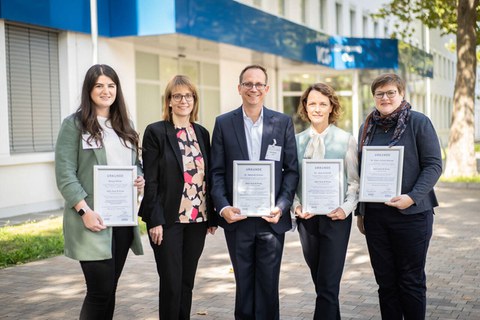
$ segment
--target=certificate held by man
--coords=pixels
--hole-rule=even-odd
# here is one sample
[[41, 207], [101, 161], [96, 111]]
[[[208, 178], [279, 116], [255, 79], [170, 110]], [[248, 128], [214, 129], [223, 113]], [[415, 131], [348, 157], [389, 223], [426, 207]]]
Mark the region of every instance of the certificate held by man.
[[137, 166], [105, 166], [96, 165], [94, 168], [94, 210], [100, 214], [106, 226], [133, 226], [138, 224], [137, 214], [137, 189], [134, 185], [133, 182], [137, 175]]
[[275, 182], [274, 169], [274, 161], [250, 161], [234, 160], [233, 176], [233, 206], [240, 209], [240, 214], [248, 216], [270, 216], [272, 208], [275, 206], [274, 199]]

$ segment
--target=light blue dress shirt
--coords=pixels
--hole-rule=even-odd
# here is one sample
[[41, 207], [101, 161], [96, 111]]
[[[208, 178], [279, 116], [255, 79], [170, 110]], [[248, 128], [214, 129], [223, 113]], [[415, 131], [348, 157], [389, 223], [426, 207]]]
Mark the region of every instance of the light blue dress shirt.
[[244, 123], [244, 127], [246, 138], [249, 160], [254, 161], [259, 161], [260, 159], [261, 146], [263, 129], [263, 106], [259, 117], [255, 123], [247, 116], [243, 108], [242, 108]]

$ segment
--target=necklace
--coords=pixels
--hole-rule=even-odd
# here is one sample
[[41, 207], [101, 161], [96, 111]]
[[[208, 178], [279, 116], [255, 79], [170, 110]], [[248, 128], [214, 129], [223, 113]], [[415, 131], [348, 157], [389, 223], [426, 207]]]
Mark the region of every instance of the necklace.
[[384, 133], [388, 133], [389, 129], [390, 131], [391, 126], [382, 126], [382, 128], [384, 132]]

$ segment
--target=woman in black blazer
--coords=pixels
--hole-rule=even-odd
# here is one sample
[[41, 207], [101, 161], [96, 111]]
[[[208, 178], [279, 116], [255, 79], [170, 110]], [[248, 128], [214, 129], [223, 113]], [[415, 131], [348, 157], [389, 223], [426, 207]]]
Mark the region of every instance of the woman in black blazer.
[[177, 75], [166, 85], [163, 120], [149, 125], [144, 132], [142, 153], [144, 168], [144, 176], [146, 181], [145, 194], [140, 209], [139, 214], [146, 223], [151, 245], [153, 249], [160, 279], [159, 300], [159, 319], [190, 319], [190, 314], [195, 275], [199, 259], [203, 249], [207, 232], [214, 234], [217, 227], [217, 217], [210, 198], [208, 175], [210, 146], [210, 139], [208, 131], [196, 122], [198, 114], [198, 98], [197, 89], [186, 76]]

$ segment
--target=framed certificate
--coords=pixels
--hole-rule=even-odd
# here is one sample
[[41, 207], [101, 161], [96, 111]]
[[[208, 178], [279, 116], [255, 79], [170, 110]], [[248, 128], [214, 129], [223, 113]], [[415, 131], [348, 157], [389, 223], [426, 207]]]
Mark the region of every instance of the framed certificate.
[[274, 199], [275, 187], [274, 161], [234, 161], [233, 174], [233, 206], [240, 209], [242, 215], [253, 216], [269, 216], [275, 205]]
[[303, 212], [307, 212], [313, 214], [324, 215], [339, 207], [344, 201], [344, 163], [342, 159], [326, 159], [318, 160], [304, 159], [302, 169], [302, 208]]
[[100, 214], [106, 226], [132, 226], [138, 224], [137, 199], [137, 189], [133, 183], [137, 176], [137, 166], [108, 166], [96, 165], [94, 168], [94, 210]]
[[404, 146], [395, 146], [391, 147], [385, 146], [364, 146], [362, 150], [359, 201], [364, 202], [383, 202], [390, 201], [390, 199], [401, 194], [403, 168], [404, 150]]

